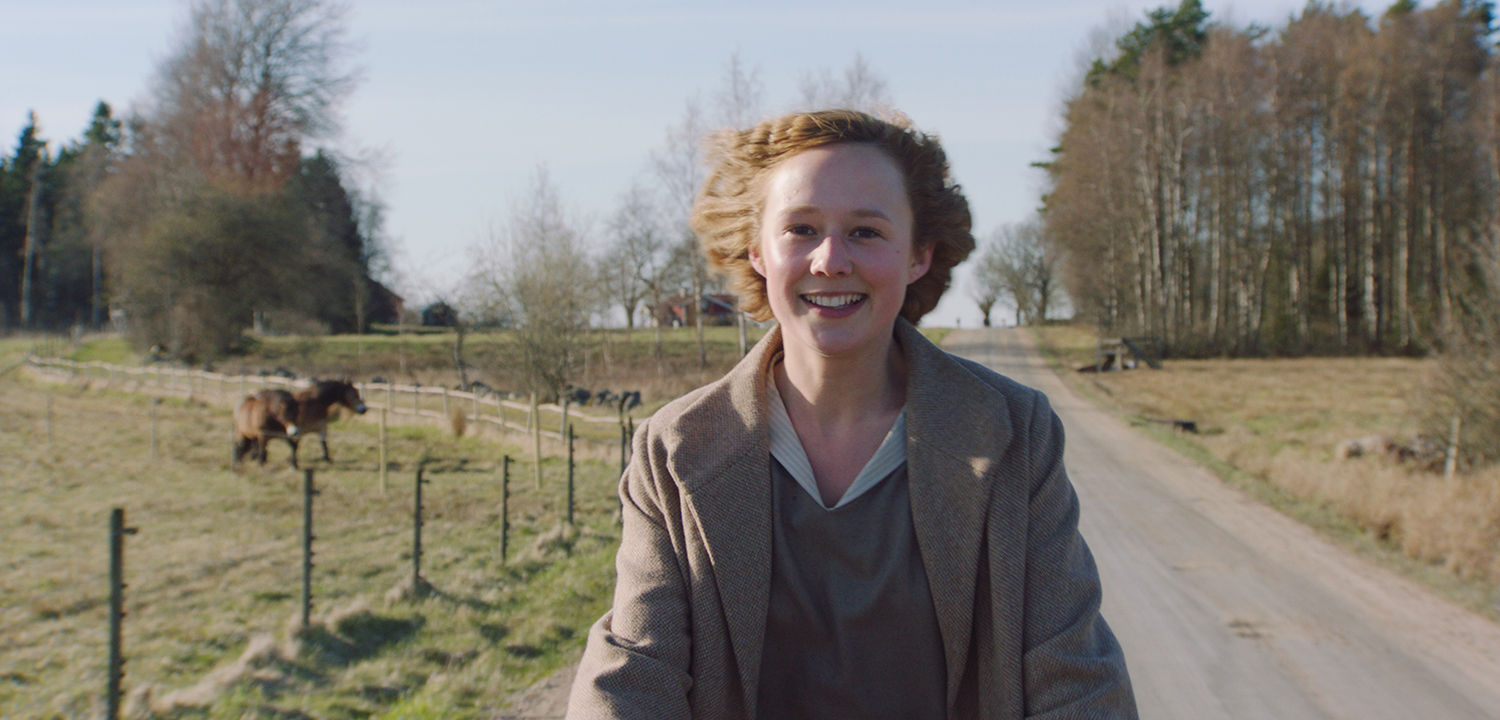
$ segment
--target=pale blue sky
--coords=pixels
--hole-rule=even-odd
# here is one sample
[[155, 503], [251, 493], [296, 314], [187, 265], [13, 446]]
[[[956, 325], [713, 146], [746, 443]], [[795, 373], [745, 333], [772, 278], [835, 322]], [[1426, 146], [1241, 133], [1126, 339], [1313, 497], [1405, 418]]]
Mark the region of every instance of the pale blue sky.
[[[376, 187], [388, 207], [386, 230], [403, 278], [399, 288], [415, 300], [452, 286], [468, 266], [467, 250], [501, 222], [542, 163], [572, 211], [600, 227], [632, 180], [648, 170], [649, 158], [696, 91], [707, 99], [719, 85], [731, 53], [759, 72], [769, 113], [795, 103], [802, 75], [824, 69], [840, 72], [859, 52], [888, 83], [889, 96], [919, 127], [940, 136], [974, 210], [975, 233], [982, 238], [1002, 224], [1021, 220], [1037, 205], [1044, 179], [1028, 165], [1054, 144], [1064, 80], [1074, 76], [1078, 52], [1112, 16], [1133, 22], [1173, 0], [932, 1], [919, 8], [915, 2], [682, 2], [675, 0], [592, 1], [351, 0], [350, 35], [363, 47], [355, 58], [365, 77], [345, 108], [344, 149], [375, 149], [386, 159]], [[179, 0], [0, 0], [0, 141], [8, 154], [31, 109], [54, 148], [80, 135], [97, 100], [106, 100], [123, 113], [145, 96], [154, 65], [167, 53], [187, 6]], [[1215, 19], [1280, 27], [1303, 3], [1297, 0], [1204, 1]], [[966, 292], [967, 270], [961, 267], [953, 289], [926, 324], [976, 326], [979, 316]], [[1372, 14], [1389, 3], [1356, 2]]]

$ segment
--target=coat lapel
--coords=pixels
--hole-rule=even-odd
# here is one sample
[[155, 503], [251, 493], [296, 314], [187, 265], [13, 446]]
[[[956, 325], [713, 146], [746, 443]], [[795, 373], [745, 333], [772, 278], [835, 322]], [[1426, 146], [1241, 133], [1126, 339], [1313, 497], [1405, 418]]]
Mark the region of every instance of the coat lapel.
[[[908, 362], [907, 449], [910, 502], [917, 540], [935, 606], [946, 658], [948, 706], [953, 708], [968, 657], [981, 546], [994, 465], [1010, 443], [1011, 431], [1005, 397], [927, 340], [907, 322], [898, 319], [895, 332]], [[713, 429], [703, 438], [683, 438], [673, 461], [710, 558], [747, 709], [753, 714], [769, 600], [772, 546], [769, 436], [765, 387], [767, 372], [781, 348], [780, 328], [775, 326], [713, 390], [681, 426]]]
[[781, 348], [779, 327], [773, 327], [745, 359], [736, 366], [700, 406], [703, 416], [683, 425], [700, 429], [708, 436], [693, 444], [694, 452], [678, 454], [678, 463], [689, 506], [706, 545], [718, 591], [747, 709], [753, 714], [769, 600], [772, 548], [769, 429], [765, 383], [769, 367]]
[[1008, 407], [1004, 397], [926, 339], [907, 322], [898, 319], [897, 336], [907, 360], [907, 451], [910, 503], [919, 548], [936, 611], [946, 657], [948, 708], [954, 707], [967, 660], [973, 626], [974, 600], [994, 466], [1011, 441]]

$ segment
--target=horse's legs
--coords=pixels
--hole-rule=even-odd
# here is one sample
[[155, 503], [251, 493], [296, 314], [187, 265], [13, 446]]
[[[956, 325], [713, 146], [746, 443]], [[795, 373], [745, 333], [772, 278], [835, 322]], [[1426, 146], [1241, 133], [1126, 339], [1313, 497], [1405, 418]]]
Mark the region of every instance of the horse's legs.
[[259, 465], [264, 466], [267, 460], [268, 452], [267, 453], [268, 441], [263, 435], [255, 439], [257, 459]]
[[290, 460], [291, 464], [294, 469], [300, 469], [297, 460], [298, 440], [289, 436], [286, 438], [291, 450], [291, 456]]
[[245, 453], [249, 448], [251, 442], [250, 438], [236, 437], [232, 443], [232, 467], [238, 467], [242, 464], [242, 460]]
[[324, 461], [330, 463], [332, 462], [326, 441], [327, 435], [327, 430], [325, 428], [319, 432], [320, 441], [322, 446], [323, 456]]

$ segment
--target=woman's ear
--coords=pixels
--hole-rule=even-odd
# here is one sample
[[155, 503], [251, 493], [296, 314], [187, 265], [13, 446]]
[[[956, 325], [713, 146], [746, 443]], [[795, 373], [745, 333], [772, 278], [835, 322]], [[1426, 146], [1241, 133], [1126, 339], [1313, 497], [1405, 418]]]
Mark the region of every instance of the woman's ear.
[[763, 278], [767, 275], [764, 268], [764, 264], [757, 246], [753, 245], [748, 249], [748, 254], [751, 266]]
[[935, 243], [929, 243], [922, 247], [914, 247], [911, 262], [911, 268], [908, 281], [908, 285], [915, 282], [924, 276], [930, 269], [935, 248]]

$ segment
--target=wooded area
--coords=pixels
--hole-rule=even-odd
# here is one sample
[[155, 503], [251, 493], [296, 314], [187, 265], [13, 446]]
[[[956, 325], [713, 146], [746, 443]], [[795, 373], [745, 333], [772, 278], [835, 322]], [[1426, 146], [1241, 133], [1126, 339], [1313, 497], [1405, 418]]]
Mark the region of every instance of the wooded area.
[[1500, 71], [1492, 37], [1493, 5], [1486, 0], [1445, 0], [1427, 9], [1402, 0], [1374, 19], [1357, 10], [1313, 2], [1278, 30], [1213, 25], [1198, 0], [1185, 0], [1177, 8], [1159, 10], [1118, 40], [1113, 56], [1098, 59], [1066, 106], [1064, 132], [1048, 166], [1053, 186], [1044, 203], [1045, 233], [1064, 252], [1068, 287], [1074, 306], [1106, 335], [1148, 335], [1160, 338], [1169, 354], [1180, 356], [1339, 353], [1422, 353], [1460, 343], [1473, 318], [1494, 314], [1496, 288], [1488, 276], [1500, 237]]
[[352, 184], [347, 161], [307, 143], [337, 134], [339, 105], [356, 79], [344, 66], [350, 52], [343, 39], [342, 7], [326, 0], [210, 0], [192, 3], [171, 54], [159, 64], [149, 99], [124, 122], [101, 100], [84, 135], [52, 154], [33, 116], [21, 133], [15, 153], [0, 162], [0, 329], [125, 328], [138, 346], [188, 361], [213, 357], [236, 347], [249, 326], [279, 324], [284, 330], [354, 332], [389, 306], [390, 293], [371, 280], [384, 259], [378, 239], [380, 206]]

